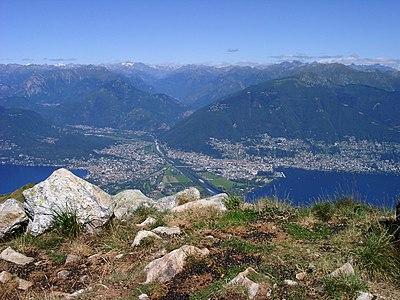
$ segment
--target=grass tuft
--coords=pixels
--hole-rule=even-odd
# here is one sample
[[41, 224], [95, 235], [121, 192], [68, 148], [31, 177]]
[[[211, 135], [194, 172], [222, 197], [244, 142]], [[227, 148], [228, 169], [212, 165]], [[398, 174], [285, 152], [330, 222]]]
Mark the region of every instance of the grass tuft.
[[55, 229], [64, 237], [70, 237], [75, 238], [81, 234], [84, 230], [84, 226], [90, 223], [89, 221], [84, 224], [81, 224], [78, 219], [77, 210], [67, 206], [63, 209], [59, 210], [53, 210], [52, 217]]
[[334, 277], [328, 276], [322, 279], [324, 290], [329, 299], [355, 299], [359, 291], [365, 291], [367, 288], [367, 284], [355, 276], [346, 276]]
[[242, 201], [240, 197], [235, 195], [229, 195], [223, 202], [225, 206], [228, 210], [234, 210], [240, 208]]
[[327, 222], [331, 220], [334, 215], [335, 211], [334, 206], [331, 202], [327, 201], [320, 201], [322, 202], [318, 202], [313, 205], [312, 210], [313, 213], [317, 219], [323, 222]]
[[389, 233], [387, 229], [381, 228], [377, 228], [372, 230], [366, 237], [361, 247], [356, 251], [358, 264], [359, 268], [363, 270], [372, 278], [378, 279], [379, 278], [391, 278], [400, 283], [400, 255], [393, 242], [394, 237]]

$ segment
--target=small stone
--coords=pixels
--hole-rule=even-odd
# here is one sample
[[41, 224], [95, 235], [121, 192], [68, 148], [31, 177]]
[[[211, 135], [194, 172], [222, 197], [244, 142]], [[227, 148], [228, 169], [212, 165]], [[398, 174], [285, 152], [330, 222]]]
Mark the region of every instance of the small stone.
[[12, 276], [13, 278], [12, 274], [6, 271], [2, 271], [0, 274], [0, 281], [1, 283], [5, 283], [10, 282], [8, 281], [12, 280]]
[[6, 260], [6, 261], [14, 263], [20, 265], [25, 265], [30, 263], [34, 261], [34, 258], [26, 256], [17, 252], [10, 247], [8, 247], [0, 253], [0, 259]]
[[296, 274], [296, 279], [300, 281], [304, 280], [305, 276], [306, 278], [306, 274], [305, 272], [301, 272]]
[[74, 291], [76, 292], [70, 294], [65, 297], [65, 299], [71, 299], [79, 297], [85, 293], [85, 289], [81, 289], [77, 291]]
[[358, 300], [370, 300], [375, 299], [374, 295], [370, 293], [366, 292], [359, 292], [359, 294], [357, 298], [355, 299]]
[[146, 276], [146, 280], [145, 285], [155, 281], [158, 281], [162, 283], [167, 282], [173, 278], [177, 274], [181, 272], [184, 268], [186, 262], [186, 258], [190, 256], [208, 256], [210, 251], [206, 248], [202, 249], [192, 246], [185, 245], [181, 247], [172, 251], [160, 258], [154, 260], [147, 265], [144, 269]]
[[33, 287], [33, 282], [28, 281], [20, 278], [18, 278], [18, 286], [17, 288], [21, 290], [25, 291], [31, 287], [32, 285]]
[[138, 232], [131, 246], [132, 247], [139, 246], [142, 240], [145, 238], [151, 237], [152, 238], [161, 239], [158, 235], [150, 231], [142, 230]]
[[227, 284], [230, 285], [235, 285], [239, 284], [245, 287], [248, 291], [249, 299], [253, 299], [256, 295], [259, 289], [259, 285], [248, 278], [246, 277], [251, 273], [259, 274], [253, 269], [252, 267], [248, 268], [244, 271], [240, 273], [233, 279]]
[[331, 276], [335, 277], [344, 276], [350, 276], [355, 275], [355, 272], [353, 267], [350, 263], [346, 263], [331, 273]]
[[57, 278], [60, 279], [64, 279], [62, 280], [68, 279], [66, 278], [70, 275], [70, 271], [64, 270], [60, 271], [57, 274]]
[[66, 258], [65, 265], [73, 263], [80, 260], [81, 258], [80, 256], [71, 254], [68, 254]]
[[284, 279], [284, 284], [290, 286], [295, 286], [299, 284], [295, 281], [286, 279], [285, 281]]
[[147, 218], [146, 219], [146, 220], [139, 224], [136, 224], [137, 227], [143, 227], [151, 225], [155, 223], [156, 223], [156, 219], [152, 218], [153, 217], [149, 217]]
[[89, 277], [90, 279], [89, 275], [84, 275], [82, 276], [81, 276], [79, 280], [81, 283], [85, 283], [89, 282]]
[[123, 258], [125, 254], [121, 253], [123, 254], [119, 254], [115, 256], [115, 260], [116, 258], [117, 260], [122, 258], [122, 256]]
[[88, 260], [92, 260], [97, 259], [101, 256], [101, 253], [98, 253], [94, 254], [88, 257]]
[[149, 296], [146, 294], [141, 294], [140, 296], [139, 294], [138, 300], [150, 300]]
[[309, 263], [307, 270], [307, 273], [311, 273], [315, 271], [316, 268], [314, 264], [313, 263]]
[[174, 235], [179, 235], [181, 232], [180, 228], [176, 226], [172, 227], [159, 226], [151, 231], [157, 234]]

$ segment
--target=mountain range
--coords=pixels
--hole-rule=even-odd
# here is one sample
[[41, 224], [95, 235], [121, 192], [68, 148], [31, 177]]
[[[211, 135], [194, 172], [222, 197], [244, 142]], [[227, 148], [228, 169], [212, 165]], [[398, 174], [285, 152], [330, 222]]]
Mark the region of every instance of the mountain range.
[[237, 140], [263, 133], [273, 136], [334, 141], [350, 136], [360, 139], [399, 141], [400, 83], [400, 71], [378, 65], [368, 66], [291, 62], [270, 65], [248, 66], [208, 66], [204, 65], [160, 66], [128, 62], [124, 63], [97, 66], [91, 65], [72, 65], [61, 66], [39, 65], [0, 65], [0, 105], [6, 109], [22, 109], [21, 115], [38, 123], [43, 122], [43, 127], [36, 125], [26, 129], [29, 136], [41, 136], [41, 129], [57, 128], [59, 134], [66, 125], [83, 125], [147, 131], [155, 133], [171, 146], [187, 150], [206, 151], [210, 150], [208, 143], [210, 138]]

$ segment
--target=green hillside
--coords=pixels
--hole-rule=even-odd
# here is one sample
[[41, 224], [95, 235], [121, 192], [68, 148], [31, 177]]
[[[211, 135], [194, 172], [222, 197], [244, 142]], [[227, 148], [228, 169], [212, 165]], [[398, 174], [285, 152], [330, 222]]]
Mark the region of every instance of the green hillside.
[[237, 140], [242, 138], [264, 133], [277, 137], [299, 138], [303, 139], [310, 138], [332, 142], [342, 139], [346, 136], [353, 136], [359, 139], [367, 139], [391, 141], [400, 141], [399, 129], [400, 121], [396, 116], [400, 109], [400, 92], [385, 90], [363, 85], [345, 85], [323, 84], [319, 82], [310, 83], [297, 78], [278, 79], [250, 87], [238, 93], [226, 97], [215, 103], [197, 111], [192, 115], [178, 124], [165, 135], [164, 139], [170, 146], [185, 149], [204, 151], [211, 150], [207, 143], [212, 138]]

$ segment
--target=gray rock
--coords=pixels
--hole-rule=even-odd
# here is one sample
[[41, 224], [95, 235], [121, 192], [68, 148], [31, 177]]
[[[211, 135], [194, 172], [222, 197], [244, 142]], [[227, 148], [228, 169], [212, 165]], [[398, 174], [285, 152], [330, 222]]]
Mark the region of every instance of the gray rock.
[[65, 279], [63, 280], [67, 279], [70, 274], [70, 271], [66, 270], [62, 270], [57, 273], [57, 278], [60, 279]]
[[299, 284], [297, 282], [292, 280], [286, 279], [285, 281], [284, 279], [284, 284], [288, 286], [295, 286]]
[[2, 283], [6, 283], [12, 280], [13, 279], [13, 275], [7, 271], [2, 271], [0, 274], [0, 282]]
[[339, 268], [332, 272], [331, 275], [331, 276], [335, 277], [344, 276], [350, 276], [355, 275], [355, 272], [353, 266], [349, 263], [347, 262]]
[[307, 274], [306, 272], [299, 272], [301, 273], [297, 273], [295, 277], [296, 277], [296, 279], [300, 281], [304, 280]]
[[80, 260], [81, 258], [80, 256], [72, 254], [68, 254], [65, 261], [65, 265], [71, 264]]
[[16, 279], [18, 280], [18, 286], [17, 288], [21, 290], [25, 291], [31, 287], [32, 285], [33, 287], [33, 282], [28, 281], [20, 278]]
[[181, 232], [180, 228], [176, 226], [170, 227], [160, 226], [151, 231], [157, 234], [172, 235], [179, 235]]
[[146, 196], [139, 190], [126, 190], [121, 192], [114, 196], [113, 197], [114, 202], [115, 200], [116, 205], [114, 209], [114, 214], [117, 220], [121, 220], [125, 219], [132, 215], [138, 208], [142, 206], [147, 207], [153, 207], [155, 203], [152, 199]]
[[142, 294], [138, 296], [138, 300], [150, 300], [149, 296], [146, 294]]
[[86, 291], [85, 289], [82, 289], [78, 290], [66, 296], [65, 299], [72, 299], [82, 296]]
[[358, 297], [357, 296], [356, 300], [370, 300], [374, 299], [374, 295], [370, 293], [366, 292], [359, 292]]
[[14, 199], [7, 199], [4, 203], [0, 204], [0, 239], [12, 233], [17, 229], [21, 227], [24, 223], [28, 223], [28, 218], [25, 212], [24, 207], [22, 203]]
[[183, 270], [188, 256], [205, 256], [209, 255], [209, 250], [205, 248], [202, 249], [192, 246], [185, 245], [181, 247], [172, 251], [160, 258], [154, 260], [147, 265], [144, 269], [146, 275], [146, 284], [156, 281], [163, 283], [168, 281]]
[[131, 245], [131, 247], [139, 246], [141, 242], [144, 238], [149, 238], [161, 239], [158, 235], [150, 231], [144, 230], [140, 230], [135, 237], [133, 242]]
[[99, 228], [108, 221], [112, 217], [115, 204], [110, 195], [105, 192], [96, 186], [76, 176], [65, 169], [58, 169], [49, 177], [44, 181], [36, 185], [32, 188], [24, 191], [23, 194], [26, 200], [26, 208], [29, 214], [34, 219], [29, 223], [27, 231], [33, 235], [36, 236], [52, 228], [54, 224], [53, 219], [54, 212], [71, 211], [77, 214], [78, 222], [85, 225], [89, 229]]
[[28, 257], [22, 254], [17, 252], [10, 247], [8, 247], [0, 253], [0, 259], [6, 260], [6, 261], [14, 263], [20, 265], [25, 265], [30, 263], [34, 261], [34, 258], [30, 257]]
[[198, 200], [197, 200], [178, 206], [177, 206], [170, 210], [173, 212], [180, 212], [188, 210], [196, 209], [200, 209], [210, 207], [212, 207], [220, 211], [226, 211], [226, 208], [223, 202], [228, 196], [224, 193], [207, 198]]
[[251, 273], [257, 273], [252, 267], [248, 268], [244, 271], [240, 273], [227, 284], [230, 285], [241, 285], [245, 287], [248, 291], [249, 299], [253, 299], [256, 296], [259, 289], [259, 285], [248, 278], [246, 277]]
[[156, 223], [156, 219], [152, 218], [153, 217], [150, 217], [146, 218], [146, 220], [139, 224], [136, 224], [136, 226], [141, 227], [143, 227], [151, 225], [155, 223]]
[[160, 211], [167, 211], [172, 209], [178, 205], [180, 201], [183, 202], [189, 202], [197, 200], [201, 199], [200, 198], [200, 193], [196, 188], [192, 187], [187, 189], [186, 189], [174, 195], [164, 197], [156, 201], [155, 207]]

